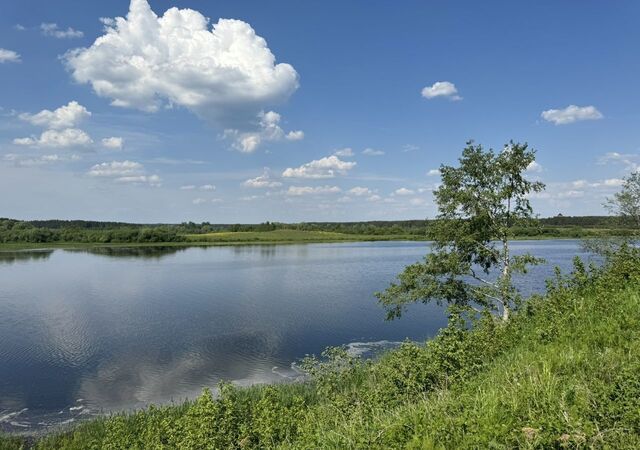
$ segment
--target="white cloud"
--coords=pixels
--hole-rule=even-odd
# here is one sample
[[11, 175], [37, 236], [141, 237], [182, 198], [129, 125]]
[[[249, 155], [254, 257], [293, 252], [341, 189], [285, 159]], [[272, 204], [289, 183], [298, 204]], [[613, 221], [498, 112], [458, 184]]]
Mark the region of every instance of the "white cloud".
[[92, 139], [82, 130], [73, 128], [61, 129], [63, 130], [51, 129], [46, 131], [41, 134], [40, 137], [35, 136], [23, 138], [17, 138], [13, 140], [13, 143], [17, 145], [27, 146], [48, 147], [54, 147], [59, 148], [79, 146], [87, 146], [93, 143]]
[[109, 137], [107, 138], [102, 138], [101, 142], [103, 146], [104, 147], [109, 149], [120, 150], [123, 148], [124, 143], [124, 139], [121, 137]]
[[410, 152], [415, 151], [420, 149], [420, 147], [416, 145], [412, 144], [407, 144], [403, 146], [403, 152]]
[[271, 179], [270, 171], [266, 167], [261, 175], [255, 178], [249, 179], [243, 182], [243, 186], [253, 188], [273, 188], [277, 187], [282, 186], [281, 182]]
[[382, 197], [378, 195], [372, 195], [367, 198], [367, 201], [373, 202], [377, 202], [383, 199], [382, 198]]
[[206, 184], [199, 187], [200, 190], [208, 191], [212, 191], [216, 189], [216, 188], [214, 185], [210, 184]]
[[13, 62], [14, 63], [21, 62], [21, 57], [17, 52], [10, 50], [2, 48], [0, 48], [0, 63], [9, 63]]
[[421, 92], [421, 93], [424, 98], [431, 99], [438, 97], [444, 97], [454, 101], [458, 101], [463, 99], [458, 95], [458, 91], [454, 83], [447, 81], [440, 81], [436, 82], [431, 86], [424, 87]]
[[385, 154], [385, 152], [383, 151], [370, 148], [366, 148], [366, 149], [362, 151], [363, 156], [364, 155], [371, 156], [380, 156]]
[[144, 172], [144, 166], [137, 162], [127, 160], [123, 161], [116, 161], [100, 163], [92, 166], [88, 173], [89, 176], [96, 177], [121, 177], [139, 175]]
[[336, 186], [319, 186], [315, 187], [305, 186], [290, 186], [287, 192], [287, 195], [294, 196], [310, 195], [327, 194], [332, 194], [341, 192], [340, 188]]
[[419, 206], [426, 205], [427, 203], [426, 199], [420, 198], [413, 198], [408, 202], [413, 206]]
[[13, 143], [17, 145], [27, 146], [48, 147], [54, 147], [59, 148], [79, 146], [87, 146], [93, 144], [93, 141], [87, 133], [80, 129], [76, 128], [84, 119], [91, 116], [90, 112], [76, 101], [70, 101], [69, 103], [58, 108], [53, 111], [45, 109], [35, 114], [23, 113], [17, 116], [22, 120], [47, 129], [38, 136], [34, 136], [14, 139]]
[[560, 199], [573, 198], [580, 198], [584, 196], [584, 192], [583, 191], [573, 190], [570, 190], [566, 191], [557, 193], [556, 198]]
[[600, 160], [600, 164], [617, 163], [621, 163], [625, 165], [625, 170], [633, 172], [640, 169], [640, 154], [623, 154], [616, 152], [609, 152], [604, 155]]
[[280, 141], [284, 139], [290, 141], [300, 140], [304, 138], [304, 132], [300, 131], [292, 131], [286, 134], [279, 124], [281, 120], [281, 115], [273, 111], [259, 113], [258, 131], [246, 132], [242, 132], [237, 129], [225, 129], [225, 137], [234, 139], [233, 147], [243, 153], [251, 153], [255, 151], [263, 141]]
[[84, 36], [84, 32], [68, 27], [65, 31], [64, 29], [60, 29], [56, 23], [43, 23], [40, 25], [40, 29], [43, 35], [53, 37], [58, 39], [79, 38]]
[[365, 187], [354, 187], [348, 191], [348, 193], [353, 195], [358, 196], [372, 195], [374, 193], [369, 188]]
[[535, 161], [533, 161], [527, 166], [526, 171], [526, 172], [533, 173], [539, 173], [543, 171], [543, 169], [542, 165], [541, 165]]
[[335, 156], [344, 157], [350, 157], [354, 156], [354, 152], [353, 152], [352, 148], [346, 147], [348, 148], [344, 148], [336, 150], [334, 153]]
[[35, 114], [23, 113], [19, 115], [19, 118], [32, 124], [46, 128], [56, 129], [71, 128], [75, 127], [84, 119], [91, 116], [90, 112], [76, 101], [71, 101], [66, 105], [62, 106], [53, 111], [47, 110], [43, 110]]
[[[133, 108], [152, 112], [173, 105], [185, 107], [200, 117], [215, 123], [226, 130], [235, 130], [241, 141], [241, 150], [249, 152], [254, 150], [268, 131], [257, 126], [260, 137], [240, 135], [256, 129], [256, 117], [268, 107], [286, 101], [298, 87], [298, 74], [290, 64], [277, 63], [264, 38], [257, 35], [249, 24], [239, 20], [221, 19], [210, 28], [208, 19], [196, 10], [171, 8], [158, 18], [146, 0], [132, 0], [127, 17], [103, 20], [106, 33], [97, 39], [92, 46], [67, 52], [65, 59], [72, 76], [77, 82], [90, 84], [98, 96], [110, 98], [115, 106]], [[290, 136], [298, 139], [302, 135], [295, 132]]]
[[572, 187], [580, 189], [588, 186], [588, 182], [586, 180], [582, 179], [574, 181], [571, 183]]
[[608, 187], [618, 187], [623, 185], [625, 180], [617, 178], [611, 178], [613, 179], [608, 179], [604, 180], [603, 184]]
[[73, 155], [69, 158], [62, 157], [57, 154], [51, 154], [43, 155], [39, 157], [26, 157], [22, 155], [10, 153], [3, 156], [3, 161], [13, 162], [17, 166], [23, 167], [47, 165], [51, 164], [70, 160], [74, 161], [78, 159], [77, 155]]
[[157, 175], [147, 175], [144, 166], [137, 162], [126, 160], [124, 161], [114, 161], [97, 164], [91, 167], [87, 174], [91, 177], [104, 178], [111, 179], [119, 183], [142, 184], [157, 187], [161, 186], [161, 178]]
[[304, 132], [300, 130], [296, 130], [298, 131], [291, 131], [286, 134], [285, 139], [291, 141], [296, 141], [304, 139]]
[[574, 105], [570, 105], [563, 109], [550, 109], [542, 112], [541, 116], [543, 119], [556, 125], [561, 125], [570, 124], [578, 121], [602, 119], [604, 117], [601, 112], [597, 110], [595, 106], [589, 106], [581, 107]]
[[20, 24], [15, 24], [14, 27], [15, 30], [20, 31], [26, 31], [26, 27]]
[[154, 187], [158, 187], [161, 186], [161, 178], [157, 175], [149, 175], [151, 176], [143, 175], [139, 175], [135, 176], [128, 176], [120, 177], [115, 179], [116, 182], [124, 183], [141, 184], [147, 184]]
[[403, 196], [412, 195], [416, 193], [412, 190], [403, 187], [394, 191], [395, 196], [396, 195]]
[[195, 205], [199, 205], [207, 203], [218, 203], [222, 201], [221, 199], [216, 199], [218, 198], [211, 199], [197, 198], [191, 201]]
[[431, 169], [427, 172], [427, 176], [439, 176], [440, 174], [440, 170], [438, 169]]
[[282, 176], [286, 178], [313, 178], [317, 179], [322, 178], [332, 178], [338, 175], [344, 175], [351, 169], [356, 166], [356, 162], [348, 162], [340, 160], [337, 156], [333, 155], [331, 156], [322, 158], [318, 160], [314, 160], [297, 168], [288, 168], [283, 172]]
[[192, 190], [196, 189], [196, 186], [194, 185], [184, 185], [179, 188], [181, 190]]

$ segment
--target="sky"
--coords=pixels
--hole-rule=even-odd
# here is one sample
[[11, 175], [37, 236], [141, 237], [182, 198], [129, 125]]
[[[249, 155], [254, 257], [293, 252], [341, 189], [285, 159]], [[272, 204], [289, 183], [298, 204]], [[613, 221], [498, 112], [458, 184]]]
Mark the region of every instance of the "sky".
[[0, 216], [22, 219], [76, 219], [142, 222], [184, 222], [236, 223], [421, 219], [437, 215], [431, 191], [438, 186], [440, 164], [454, 165], [468, 139], [499, 152], [509, 140], [526, 142], [537, 151], [537, 160], [528, 170], [528, 177], [545, 182], [548, 189], [531, 200], [540, 216], [604, 214], [603, 201], [619, 189], [623, 177], [640, 167], [640, 60], [638, 56], [640, 5], [637, 1], [512, 1], [390, 2], [361, 0], [310, 2], [291, 1], [113, 0], [108, 2], [72, 0], [0, 0]]

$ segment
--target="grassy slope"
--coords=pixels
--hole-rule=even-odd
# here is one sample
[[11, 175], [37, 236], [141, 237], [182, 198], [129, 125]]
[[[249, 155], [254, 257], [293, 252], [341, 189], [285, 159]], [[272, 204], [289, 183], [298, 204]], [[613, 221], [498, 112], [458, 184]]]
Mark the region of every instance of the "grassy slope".
[[[38, 448], [302, 448], [551, 448], [640, 448], [640, 255], [616, 258], [605, 271], [589, 274], [579, 268], [571, 278], [556, 280], [547, 296], [531, 299], [506, 327], [486, 318], [479, 321], [471, 332], [454, 325], [442, 331], [438, 337], [422, 346], [408, 343], [373, 363], [350, 359], [337, 350], [327, 362], [313, 364], [314, 379], [312, 383], [242, 389], [224, 386], [219, 401], [205, 393], [195, 403], [118, 416], [81, 425], [73, 432], [55, 435], [39, 442]], [[20, 448], [14, 443], [4, 448]]]

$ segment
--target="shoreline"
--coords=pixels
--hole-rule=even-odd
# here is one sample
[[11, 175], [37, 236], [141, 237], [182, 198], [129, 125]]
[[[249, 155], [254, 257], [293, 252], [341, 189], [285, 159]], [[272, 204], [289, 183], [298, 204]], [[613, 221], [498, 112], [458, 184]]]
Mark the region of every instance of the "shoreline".
[[[230, 240], [208, 241], [180, 241], [158, 242], [132, 242], [110, 243], [59, 242], [41, 243], [0, 243], [0, 252], [32, 250], [42, 250], [100, 248], [159, 247], [181, 247], [185, 248], [194, 247], [250, 246], [311, 244], [332, 243], [382, 242], [431, 242], [425, 238], [406, 236], [368, 236], [340, 239], [302, 239], [280, 240], [276, 239], [270, 240]], [[510, 239], [510, 241], [573, 240], [595, 239], [595, 236], [579, 237], [555, 236], [518, 236]]]

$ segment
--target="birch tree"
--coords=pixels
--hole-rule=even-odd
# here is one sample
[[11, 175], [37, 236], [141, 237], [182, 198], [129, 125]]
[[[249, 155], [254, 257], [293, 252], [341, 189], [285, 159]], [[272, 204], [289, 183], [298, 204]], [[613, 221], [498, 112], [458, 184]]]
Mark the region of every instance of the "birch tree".
[[506, 322], [519, 302], [519, 295], [513, 284], [513, 274], [526, 272], [528, 266], [541, 261], [529, 254], [513, 255], [509, 243], [510, 232], [513, 227], [533, 221], [533, 211], [529, 201], [529, 194], [543, 190], [544, 184], [526, 179], [527, 168], [535, 161], [535, 151], [524, 144], [509, 142], [500, 153], [485, 149], [471, 140], [464, 149], [458, 167], [442, 165], [440, 169], [442, 183], [434, 193], [439, 213], [427, 234], [432, 243], [432, 251], [420, 262], [408, 266], [385, 291], [376, 294], [381, 304], [386, 308], [388, 319], [399, 317], [409, 303], [437, 301], [440, 305], [444, 302], [464, 309], [478, 312], [489, 311]]

